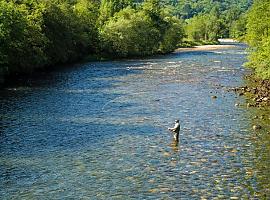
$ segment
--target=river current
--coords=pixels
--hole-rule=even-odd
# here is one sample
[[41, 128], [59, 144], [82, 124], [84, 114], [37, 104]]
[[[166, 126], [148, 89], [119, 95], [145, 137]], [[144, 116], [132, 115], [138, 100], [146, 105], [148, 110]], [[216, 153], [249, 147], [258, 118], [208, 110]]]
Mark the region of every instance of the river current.
[[[270, 199], [270, 151], [269, 112], [265, 109], [245, 108], [246, 98], [227, 90], [245, 84], [243, 77], [247, 72], [242, 65], [246, 60], [245, 45], [234, 43], [234, 47], [200, 51], [176, 52], [169, 55], [137, 60], [126, 60], [107, 62], [91, 62], [57, 70], [46, 74], [41, 73], [25, 82], [0, 90], [0, 195], [1, 199]], [[180, 119], [181, 128], [180, 141], [177, 145], [167, 127], [174, 127], [174, 119]], [[259, 122], [264, 128], [259, 131], [254, 131], [251, 126]], [[264, 116], [255, 120], [253, 115]]]

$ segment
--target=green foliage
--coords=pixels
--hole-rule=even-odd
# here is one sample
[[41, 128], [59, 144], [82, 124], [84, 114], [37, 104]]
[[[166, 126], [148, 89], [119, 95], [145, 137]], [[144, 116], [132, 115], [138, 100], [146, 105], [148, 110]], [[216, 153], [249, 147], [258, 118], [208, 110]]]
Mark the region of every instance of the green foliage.
[[87, 0], [79, 0], [68, 3], [65, 1], [44, 1], [30, 0], [12, 1], [0, 0], [0, 65], [1, 69], [0, 72], [5, 74], [17, 72], [23, 73], [31, 71], [38, 68], [57, 63], [63, 63], [75, 60], [90, 52], [94, 52], [98, 43], [98, 32], [96, 26], [96, 20], [98, 16], [98, 9], [97, 5]]
[[168, 26], [163, 36], [162, 40], [160, 44], [159, 49], [161, 53], [167, 53], [172, 51], [176, 49], [177, 48], [179, 43], [181, 43], [183, 38], [184, 38], [184, 34], [183, 23], [178, 19], [174, 17], [166, 17], [164, 20], [167, 22]]
[[174, 9], [174, 13], [175, 15], [184, 19], [188, 19], [193, 17], [199, 14], [209, 14], [214, 7], [218, 8], [219, 11], [220, 9], [220, 14], [224, 16], [225, 19], [229, 10], [233, 10], [237, 9], [238, 10], [242, 13], [246, 11], [250, 6], [252, 4], [252, 0], [221, 0], [217, 1], [213, 0], [196, 0], [198, 1], [182, 0], [175, 1], [167, 0], [163, 0], [164, 4], [167, 5], [172, 5]]
[[112, 55], [123, 57], [127, 56], [131, 56], [150, 55], [157, 52], [158, 47], [159, 35], [159, 31], [154, 26], [150, 18], [142, 12], [136, 12], [133, 8], [128, 7], [119, 12], [105, 24], [100, 33], [103, 43], [103, 47], [104, 51]]
[[[162, 11], [162, 6], [158, 0], [146, 0], [143, 4], [142, 9], [145, 15], [149, 16], [154, 26], [160, 31], [161, 31], [161, 34], [165, 34], [164, 33], [167, 27], [167, 23], [163, 18], [161, 11]], [[161, 37], [163, 36], [161, 35], [160, 35]]]
[[47, 41], [46, 37], [42, 32], [42, 17], [39, 12], [43, 10], [42, 4], [38, 5], [34, 5], [34, 9], [31, 10], [27, 9], [26, 4], [16, 5], [12, 2], [0, 1], [0, 63], [1, 71], [9, 72], [10, 71], [28, 71], [35, 67], [44, 65], [46, 61], [46, 56], [44, 51]]
[[[178, 44], [181, 42], [184, 36], [183, 21], [179, 20], [177, 17], [173, 17], [173, 11], [172, 7], [165, 7], [160, 1], [154, 0], [147, 0], [143, 5], [143, 10], [147, 16], [148, 15], [151, 18], [152, 22], [157, 29], [158, 29], [160, 34], [159, 43], [159, 50], [157, 50], [161, 53], [167, 53], [172, 51], [176, 49]], [[175, 1], [171, 1], [172, 6], [177, 4], [177, 2]]]
[[112, 18], [114, 14], [129, 6], [133, 5], [133, 1], [131, 0], [101, 0], [101, 4], [99, 10], [99, 16], [98, 23], [101, 27], [111, 16]]
[[247, 30], [246, 39], [250, 47], [249, 57], [249, 61], [247, 65], [255, 70], [256, 74], [261, 78], [266, 79], [270, 79], [270, 7], [269, 0], [257, 0], [252, 7], [248, 14], [247, 21]]
[[109, 18], [113, 16], [114, 12], [113, 14], [113, 8], [112, 1], [108, 0], [101, 0], [101, 4], [99, 10], [98, 26], [102, 26]]
[[217, 41], [220, 31], [220, 23], [219, 19], [217, 15], [210, 13], [212, 14], [201, 14], [196, 16], [192, 18], [187, 21], [186, 29], [186, 33], [187, 33], [189, 39], [196, 41], [203, 41], [201, 40], [208, 41]]
[[259, 46], [263, 43], [262, 40], [270, 34], [270, 5], [269, 0], [257, 0], [252, 7], [248, 14], [247, 29], [248, 30], [247, 39], [248, 43], [253, 47], [254, 46]]
[[[253, 0], [222, 0], [218, 1], [210, 0], [200, 0], [196, 1], [184, 0], [175, 1], [167, 0], [163, 0], [163, 5], [171, 7], [173, 15], [179, 18], [186, 19], [184, 20], [190, 21], [191, 18], [195, 17], [195, 18], [199, 15], [211, 15], [215, 14], [219, 19], [219, 23], [215, 24], [215, 26], [218, 25], [219, 33], [219, 37], [229, 37], [230, 31], [235, 21], [239, 19], [239, 16], [247, 11], [251, 4]], [[217, 34], [214, 31], [213, 34]]]
[[250, 55], [248, 56], [249, 60], [249, 63], [246, 65], [254, 69], [257, 76], [263, 79], [270, 79], [270, 36], [267, 36], [269, 37], [263, 39], [261, 42], [262, 44], [256, 48], [255, 49], [251, 49]]
[[49, 58], [49, 64], [60, 63], [64, 63], [69, 61], [73, 61], [79, 58], [83, 55], [92, 50], [96, 44], [97, 32], [95, 25], [95, 21], [96, 17], [95, 10], [88, 1], [78, 1], [76, 4], [72, 5], [64, 3], [50, 3], [46, 5], [46, 9], [43, 14], [45, 30], [44, 31], [49, 41], [46, 50], [47, 54]]
[[172, 17], [168, 11], [162, 10], [162, 7], [158, 1], [150, 0], [144, 3], [140, 9], [136, 9], [128, 7], [120, 11], [107, 21], [100, 30], [100, 35], [102, 42], [102, 51], [107, 54], [119, 57], [134, 56], [145, 56], [154, 54], [158, 52], [162, 53], [166, 53], [174, 50], [183, 37], [183, 27], [181, 21], [175, 17]]
[[244, 15], [241, 15], [239, 19], [233, 22], [230, 29], [230, 37], [234, 38], [241, 41], [245, 40], [246, 30], [247, 19], [247, 15], [246, 14], [242, 14]]

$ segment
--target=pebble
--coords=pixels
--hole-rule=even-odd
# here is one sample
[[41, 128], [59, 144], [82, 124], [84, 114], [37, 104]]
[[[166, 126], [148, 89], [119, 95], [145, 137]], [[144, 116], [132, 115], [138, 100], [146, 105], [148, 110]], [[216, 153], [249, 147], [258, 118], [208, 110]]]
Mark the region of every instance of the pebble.
[[256, 102], [262, 102], [262, 101], [261, 97], [260, 99], [257, 99]]
[[171, 155], [171, 154], [167, 152], [166, 151], [163, 155], [167, 157]]
[[260, 125], [253, 125], [252, 129], [253, 127], [253, 130], [258, 130], [262, 128]]

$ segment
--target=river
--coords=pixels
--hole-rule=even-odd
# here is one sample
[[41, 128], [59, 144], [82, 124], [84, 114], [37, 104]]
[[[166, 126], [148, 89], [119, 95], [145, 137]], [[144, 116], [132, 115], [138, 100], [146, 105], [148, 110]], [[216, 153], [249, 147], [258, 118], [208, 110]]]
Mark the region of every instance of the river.
[[[185, 52], [175, 52], [168, 55], [145, 59], [104, 62], [93, 62], [55, 70], [49, 73], [41, 73], [20, 84], [16, 84], [0, 91], [1, 114], [0, 129], [0, 199], [270, 199], [270, 156], [269, 111], [257, 108], [245, 108], [246, 99], [228, 90], [229, 88], [244, 85], [246, 81], [242, 78], [247, 72], [242, 66], [246, 60], [245, 45], [235, 43], [235, 47]], [[174, 126], [174, 119], [180, 119], [181, 128], [179, 145], [175, 143], [171, 134], [166, 128]], [[258, 131], [251, 129], [255, 122], [263, 125], [263, 129]], [[262, 117], [254, 120], [254, 114]], [[237, 108], [234, 104], [241, 104]]]

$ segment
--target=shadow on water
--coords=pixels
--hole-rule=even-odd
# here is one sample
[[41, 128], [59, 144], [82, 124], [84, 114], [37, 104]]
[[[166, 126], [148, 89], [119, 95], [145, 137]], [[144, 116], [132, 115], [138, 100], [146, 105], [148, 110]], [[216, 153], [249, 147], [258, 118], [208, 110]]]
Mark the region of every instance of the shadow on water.
[[[256, 135], [252, 129], [252, 113], [257, 111], [235, 106], [235, 103], [244, 103], [245, 99], [227, 91], [229, 87], [239, 86], [244, 83], [242, 77], [246, 72], [241, 66], [246, 61], [244, 47], [237, 44], [235, 48], [199, 52], [175, 53], [150, 59], [87, 63], [79, 67], [58, 70], [46, 75], [30, 79], [27, 84], [13, 86], [1, 91], [0, 154], [0, 194], [2, 199], [58, 199], [69, 198], [110, 199], [196, 199], [200, 198], [211, 199], [256, 199], [269, 197], [269, 137], [263, 129]], [[176, 144], [167, 129], [179, 117], [181, 124], [180, 141]], [[214, 94], [217, 98], [211, 98]]]
[[179, 143], [181, 142], [173, 140], [172, 141], [170, 144], [171, 149], [172, 147], [173, 152], [178, 153], [180, 151], [180, 147]]

